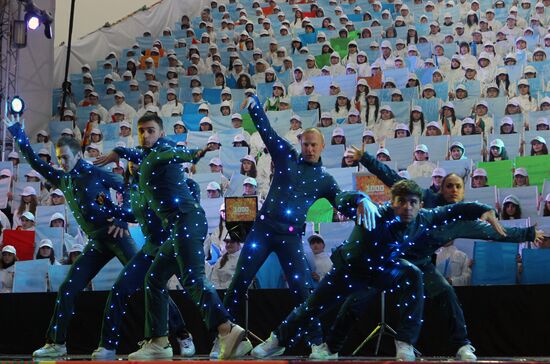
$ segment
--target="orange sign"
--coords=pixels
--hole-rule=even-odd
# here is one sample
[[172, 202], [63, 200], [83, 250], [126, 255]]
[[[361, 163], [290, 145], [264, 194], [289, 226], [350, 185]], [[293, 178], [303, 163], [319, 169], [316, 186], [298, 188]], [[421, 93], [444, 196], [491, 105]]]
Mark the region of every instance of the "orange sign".
[[225, 199], [226, 217], [226, 222], [251, 222], [255, 220], [257, 211], [257, 197], [230, 197]]
[[384, 203], [391, 200], [391, 189], [387, 186], [376, 176], [364, 173], [355, 173], [354, 175], [355, 189], [359, 191], [365, 192], [375, 203]]

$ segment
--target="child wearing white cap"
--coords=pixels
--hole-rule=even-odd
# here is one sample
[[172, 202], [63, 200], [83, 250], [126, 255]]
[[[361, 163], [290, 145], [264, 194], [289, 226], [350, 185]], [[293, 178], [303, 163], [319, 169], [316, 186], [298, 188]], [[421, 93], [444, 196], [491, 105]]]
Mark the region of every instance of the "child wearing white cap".
[[13, 216], [13, 226], [17, 227], [23, 225], [22, 221], [22, 217], [25, 212], [30, 212], [33, 217], [32, 220], [34, 223], [34, 215], [36, 212], [36, 208], [38, 205], [38, 199], [36, 190], [31, 186], [27, 186], [23, 188], [20, 194], [21, 200], [19, 205]]
[[109, 109], [109, 117], [112, 119], [114, 116], [116, 110], [122, 109], [126, 118], [126, 119], [133, 120], [136, 116], [136, 110], [126, 102], [125, 96], [123, 92], [117, 90], [114, 97], [115, 101], [115, 105]]
[[528, 186], [530, 185], [529, 180], [528, 171], [524, 168], [520, 167], [515, 169], [513, 177], [513, 187], [521, 187]]
[[393, 138], [395, 133], [395, 128], [396, 122], [391, 106], [387, 105], [383, 105], [380, 109], [379, 113], [379, 117], [376, 123], [372, 128], [376, 138], [376, 141], [379, 143], [383, 142], [387, 138]]
[[436, 167], [436, 165], [429, 161], [429, 152], [428, 147], [424, 144], [418, 144], [415, 148], [413, 156], [413, 163], [407, 167], [407, 171], [408, 171], [411, 178], [424, 177], [431, 177], [433, 171]]
[[522, 213], [521, 206], [519, 198], [514, 195], [508, 195], [503, 199], [502, 204], [501, 210], [500, 212], [501, 220], [507, 220], [522, 219]]
[[240, 173], [242, 175], [254, 178], [258, 177], [257, 176], [256, 161], [253, 156], [249, 155], [245, 155], [240, 161], [241, 162]]
[[[157, 101], [155, 95], [152, 91], [147, 91], [142, 95], [141, 100], [141, 105], [139, 109], [136, 114], [138, 118], [142, 116], [148, 112], [152, 112], [160, 114], [160, 110], [157, 104]], [[124, 120], [132, 120], [125, 114]], [[122, 112], [126, 112], [122, 109], [118, 109]]]
[[162, 116], [169, 117], [182, 115], [184, 110], [183, 105], [178, 99], [177, 91], [170, 87], [167, 91], [166, 96], [167, 102], [161, 106], [160, 115]]
[[544, 155], [548, 155], [548, 149], [546, 141], [542, 136], [537, 136], [533, 138], [532, 138], [530, 142], [531, 144], [531, 148], [530, 155], [533, 156]]
[[1, 251], [2, 256], [0, 260], [0, 293], [11, 293], [13, 288], [13, 282], [15, 270], [15, 263], [18, 259], [16, 254], [17, 254], [15, 246], [10, 245], [4, 245]]
[[476, 103], [475, 110], [475, 120], [474, 118], [476, 128], [480, 129], [484, 136], [485, 140], [489, 134], [493, 133], [494, 127], [494, 120], [492, 116], [488, 111], [488, 104], [485, 100], [481, 100]]
[[[20, 223], [16, 228], [16, 230], [29, 231], [34, 231], [35, 229], [35, 217], [33, 213], [29, 211], [27, 211], [22, 214], [21, 215], [19, 219]], [[15, 220], [14, 223], [15, 225]]]
[[35, 259], [47, 259], [50, 261], [50, 265], [60, 265], [60, 264], [56, 259], [52, 241], [49, 239], [42, 239], [39, 244]]
[[487, 173], [485, 169], [481, 168], [478, 168], [474, 170], [472, 174], [471, 185], [472, 188], [478, 188], [487, 187], [488, 185]]
[[488, 161], [494, 161], [507, 160], [509, 159], [504, 142], [500, 139], [494, 139], [494, 140], [490, 142], [489, 146], [488, 157]]
[[303, 131], [302, 124], [302, 120], [300, 116], [296, 114], [293, 114], [290, 119], [290, 123], [289, 130], [284, 136], [285, 139], [289, 141], [292, 145], [298, 145], [299, 141], [298, 137], [302, 132]]

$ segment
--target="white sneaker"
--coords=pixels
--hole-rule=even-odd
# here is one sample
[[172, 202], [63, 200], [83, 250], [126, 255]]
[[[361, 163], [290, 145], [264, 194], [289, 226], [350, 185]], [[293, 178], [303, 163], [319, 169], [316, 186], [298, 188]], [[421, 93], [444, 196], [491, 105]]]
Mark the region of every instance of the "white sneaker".
[[33, 352], [32, 356], [35, 357], [52, 358], [56, 358], [64, 356], [67, 354], [66, 345], [64, 344], [60, 344], [46, 343], [43, 347]]
[[234, 352], [237, 347], [243, 340], [246, 334], [245, 330], [240, 326], [235, 324], [231, 324], [231, 328], [229, 333], [223, 336], [218, 335], [219, 345], [218, 359], [225, 360], [231, 358]]
[[237, 358], [242, 357], [246, 355], [252, 350], [253, 346], [249, 339], [247, 338], [240, 343], [239, 343], [236, 349], [232, 358]]
[[272, 332], [270, 336], [264, 343], [258, 345], [252, 350], [251, 355], [256, 358], [263, 358], [275, 356], [279, 356], [283, 354], [286, 348], [279, 346], [279, 342], [276, 336]]
[[413, 346], [405, 342], [401, 341], [395, 340], [396, 352], [396, 360], [401, 361], [415, 361], [416, 359]]
[[128, 355], [128, 360], [145, 360], [168, 359], [173, 359], [173, 353], [172, 348], [169, 344], [164, 347], [152, 342], [152, 340], [147, 340], [139, 343], [141, 347], [139, 350]]
[[466, 344], [459, 348], [459, 349], [456, 354], [456, 358], [459, 360], [468, 362], [477, 361], [477, 356], [473, 353], [475, 352], [475, 348], [471, 345], [470, 344]]
[[91, 354], [92, 360], [116, 360], [116, 350], [110, 350], [103, 347], [99, 347]]
[[216, 359], [218, 358], [219, 350], [219, 341], [217, 337], [216, 337], [213, 343], [213, 346], [211, 350], [209, 355], [210, 359]]
[[180, 355], [187, 357], [190, 357], [194, 355], [196, 351], [192, 336], [189, 334], [188, 338], [182, 339], [177, 339], [180, 349]]
[[332, 353], [326, 343], [323, 343], [319, 345], [312, 345], [311, 348], [311, 353], [309, 356], [310, 359], [325, 360], [333, 359], [337, 359], [338, 357], [338, 353]]

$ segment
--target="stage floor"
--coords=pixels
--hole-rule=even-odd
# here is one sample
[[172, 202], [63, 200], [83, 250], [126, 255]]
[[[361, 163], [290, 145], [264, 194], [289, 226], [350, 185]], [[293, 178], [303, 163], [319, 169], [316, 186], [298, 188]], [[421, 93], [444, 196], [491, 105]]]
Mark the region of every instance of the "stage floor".
[[[317, 363], [325, 363], [336, 362], [340, 364], [354, 364], [367, 363], [372, 364], [376, 363], [391, 364], [404, 363], [396, 361], [394, 357], [342, 357], [337, 360], [329, 361], [325, 361], [311, 360], [306, 357], [292, 356], [283, 356], [272, 359], [258, 360], [250, 356], [247, 356], [236, 360], [226, 361], [233, 363], [259, 361], [265, 364], [295, 364], [316, 362]], [[34, 360], [30, 357], [25, 355], [0, 355], [0, 363], [35, 363], [42, 362], [50, 364], [57, 362], [65, 362], [69, 361], [73, 364], [81, 363], [89, 363], [92, 357], [85, 355], [69, 355], [63, 359], [51, 360], [53, 359]], [[536, 363], [550, 363], [550, 357], [484, 357], [477, 360], [481, 363], [504, 363], [508, 364], [519, 363], [523, 364]], [[451, 357], [418, 357], [417, 361], [433, 363], [446, 363], [451, 362], [458, 363], [461, 362]], [[179, 361], [186, 362], [186, 364], [199, 363], [203, 363], [209, 360], [208, 356], [196, 356], [189, 358], [175, 356], [172, 361]], [[119, 356], [116, 361], [95, 361], [95, 363], [110, 364], [120, 363], [120, 361], [127, 361], [127, 356]], [[156, 363], [169, 363], [170, 361], [156, 361]], [[221, 363], [225, 361], [214, 360], [216, 362]]]

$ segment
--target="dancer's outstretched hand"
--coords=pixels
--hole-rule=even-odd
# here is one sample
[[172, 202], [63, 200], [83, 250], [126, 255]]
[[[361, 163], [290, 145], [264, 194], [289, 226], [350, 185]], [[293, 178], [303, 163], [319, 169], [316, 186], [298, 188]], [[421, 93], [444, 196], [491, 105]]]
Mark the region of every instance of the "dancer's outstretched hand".
[[372, 230], [376, 228], [376, 218], [381, 216], [376, 205], [368, 198], [363, 198], [359, 203], [357, 207], [357, 224], [363, 225], [366, 230]]
[[8, 104], [6, 101], [3, 119], [4, 124], [8, 127], [12, 126], [18, 122], [21, 124], [22, 128], [24, 128], [24, 119], [20, 119], [20, 115], [19, 114], [15, 115], [10, 115], [8, 108]]
[[257, 105], [261, 106], [261, 104], [259, 100], [257, 95], [252, 95], [254, 96], [249, 96], [243, 100], [243, 101], [240, 106], [241, 111], [242, 110], [246, 108], [246, 109], [250, 109], [256, 107]]
[[492, 226], [496, 232], [500, 234], [501, 236], [506, 237], [507, 235], [506, 231], [497, 218], [494, 210], [492, 210], [485, 212], [480, 218], [480, 220], [485, 221], [492, 225]]
[[352, 154], [353, 160], [355, 162], [359, 161], [362, 157], [364, 153], [364, 151], [360, 149], [353, 145], [352, 144], [351, 149], [353, 152], [353, 156]]
[[119, 159], [120, 159], [118, 154], [114, 152], [109, 152], [111, 153], [101, 156], [97, 157], [93, 162], [94, 165], [100, 166], [104, 166], [110, 163], [118, 163]]
[[544, 241], [544, 231], [539, 229], [536, 229], [535, 235], [534, 246], [540, 248], [542, 245]]

